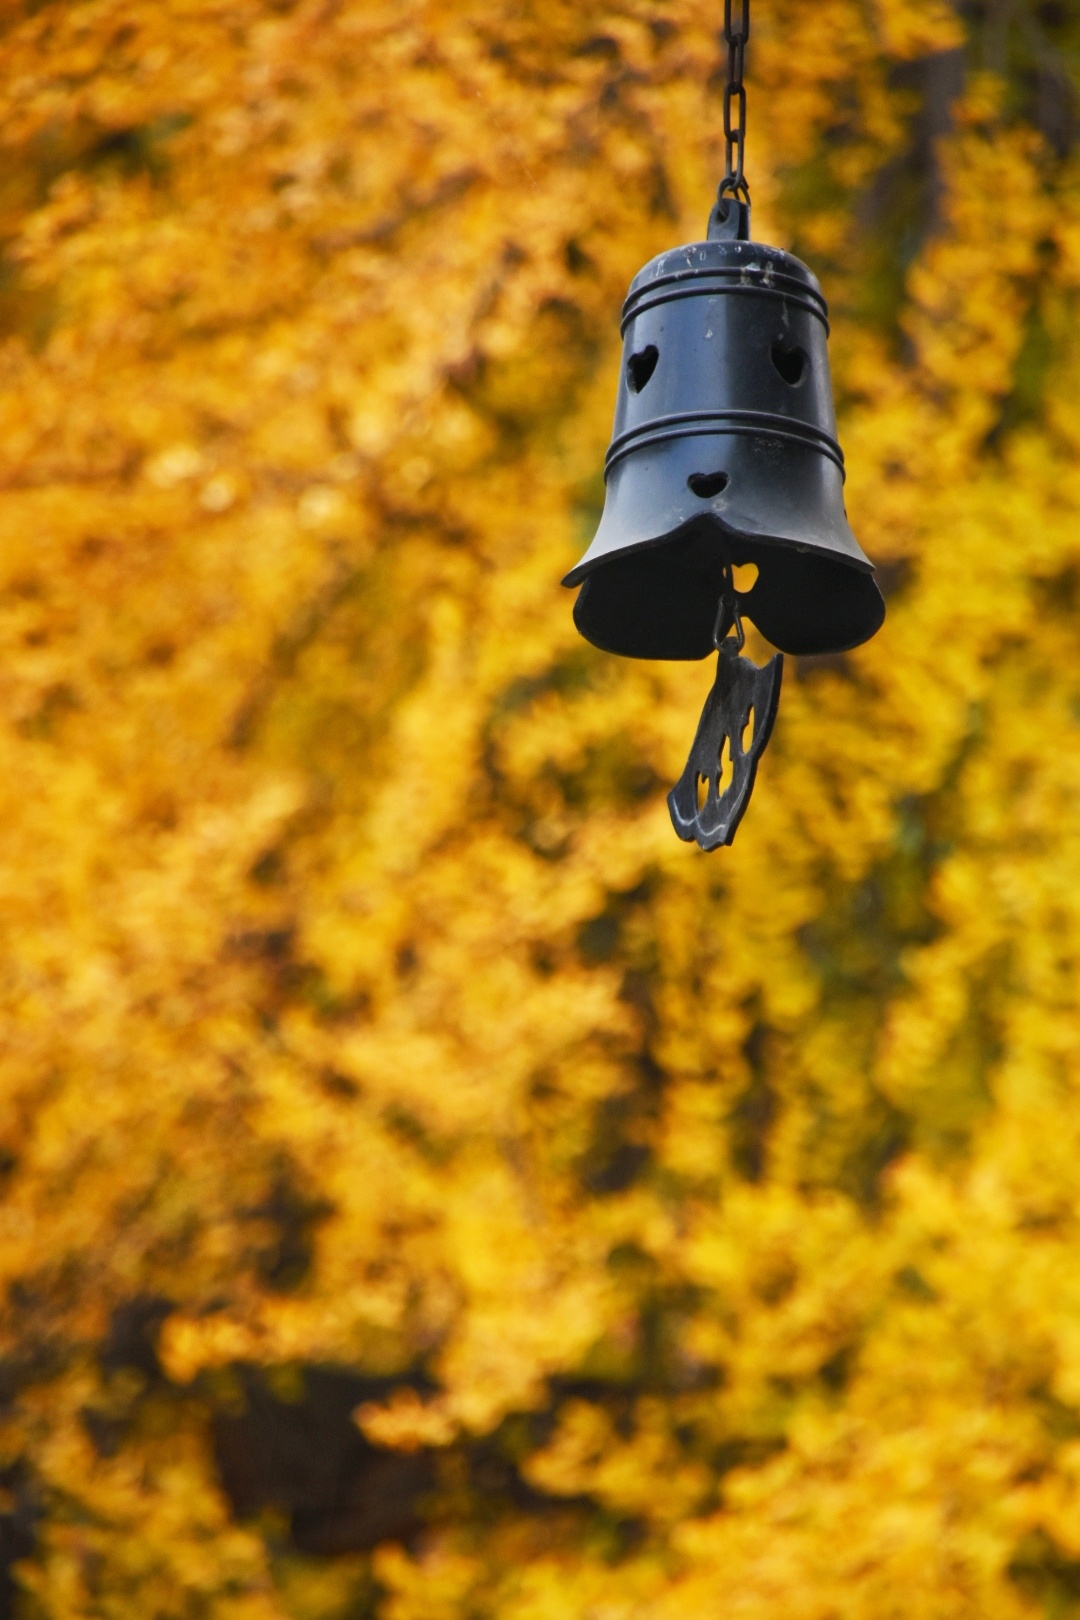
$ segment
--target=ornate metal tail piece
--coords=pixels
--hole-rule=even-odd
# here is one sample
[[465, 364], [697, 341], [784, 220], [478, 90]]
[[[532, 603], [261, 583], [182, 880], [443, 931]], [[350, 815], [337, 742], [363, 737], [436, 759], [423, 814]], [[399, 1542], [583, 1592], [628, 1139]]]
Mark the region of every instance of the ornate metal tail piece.
[[[719, 652], [716, 679], [706, 701], [684, 773], [667, 797], [671, 818], [677, 835], [686, 842], [695, 840], [704, 851], [731, 844], [752, 794], [758, 762], [768, 742], [777, 711], [783, 668], [783, 654], [777, 654], [762, 668], [740, 655], [744, 639], [733, 595], [724, 594], [717, 617], [717, 633], [723, 621], [737, 628], [737, 639], [716, 637]], [[721, 789], [721, 782], [730, 769], [730, 781]]]

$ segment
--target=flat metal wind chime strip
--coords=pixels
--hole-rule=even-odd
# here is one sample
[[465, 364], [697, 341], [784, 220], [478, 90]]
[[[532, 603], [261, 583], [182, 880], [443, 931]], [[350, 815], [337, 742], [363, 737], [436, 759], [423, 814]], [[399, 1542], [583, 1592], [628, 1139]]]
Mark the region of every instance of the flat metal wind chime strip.
[[[777, 711], [784, 654], [843, 652], [874, 635], [885, 615], [872, 566], [848, 525], [843, 493], [844, 459], [837, 437], [829, 369], [827, 305], [813, 272], [791, 254], [750, 240], [750, 191], [745, 172], [747, 113], [744, 74], [751, 0], [725, 0], [724, 27], [728, 64], [723, 106], [726, 164], [704, 240], [669, 250], [648, 263], [632, 281], [623, 312], [624, 362], [605, 473], [606, 495], [600, 526], [583, 558], [563, 582], [580, 588], [573, 614], [581, 634], [607, 652], [642, 658], [698, 659], [717, 649], [717, 669], [685, 770], [667, 800], [678, 837], [710, 850], [731, 843], [748, 803]], [[761, 668], [744, 655], [744, 615], [780, 651]], [[751, 589], [736, 588], [734, 569], [754, 563], [758, 575]]]
[[[706, 851], [731, 844], [751, 796], [758, 764], [770, 737], [778, 706], [784, 659], [778, 652], [763, 668], [741, 656], [745, 638], [733, 587], [729, 587], [719, 604], [714, 638], [719, 656], [714, 686], [708, 695], [684, 772], [667, 797], [673, 827], [683, 841], [695, 841]], [[735, 638], [724, 633], [724, 625], [735, 628]]]

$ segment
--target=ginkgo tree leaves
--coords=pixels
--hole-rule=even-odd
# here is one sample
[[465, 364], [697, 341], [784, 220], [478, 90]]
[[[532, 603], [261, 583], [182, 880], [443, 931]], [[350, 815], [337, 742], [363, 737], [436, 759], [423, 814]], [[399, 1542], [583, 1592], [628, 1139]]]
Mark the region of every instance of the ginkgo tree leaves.
[[890, 594], [883, 634], [845, 659], [798, 664], [736, 850], [703, 860], [673, 840], [665, 807], [709, 679], [703, 666], [623, 663], [580, 642], [558, 581], [587, 542], [599, 503], [625, 285], [650, 254], [701, 233], [722, 159], [717, 13], [693, 0], [611, 4], [89, 3], [7, 7], [0, 50], [5, 258], [0, 365], [0, 877], [5, 1045], [0, 1063], [6, 1523], [23, 1613], [49, 1616], [622, 1616], [1068, 1613], [1076, 1578], [1075, 1040], [1080, 933], [1071, 810], [1080, 762], [1073, 312], [1080, 204], [1046, 85], [1067, 86], [1078, 23], [1070, 8], [1018, 7], [1010, 27], [913, 0], [803, 7], [754, 0], [749, 162], [758, 234], [811, 257], [829, 293], [851, 517]]

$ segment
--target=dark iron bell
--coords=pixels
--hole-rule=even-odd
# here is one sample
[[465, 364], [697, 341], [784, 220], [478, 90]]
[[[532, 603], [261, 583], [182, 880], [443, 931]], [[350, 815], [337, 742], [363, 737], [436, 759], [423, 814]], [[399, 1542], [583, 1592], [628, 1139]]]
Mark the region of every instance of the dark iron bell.
[[711, 214], [707, 240], [664, 252], [635, 276], [623, 309], [624, 360], [606, 469], [606, 500], [599, 528], [587, 552], [563, 583], [582, 587], [573, 612], [580, 633], [603, 650], [640, 658], [699, 659], [711, 651], [719, 600], [731, 565], [757, 564], [753, 588], [737, 597], [739, 608], [777, 648], [794, 655], [849, 650], [873, 635], [884, 619], [884, 605], [869, 562], [848, 525], [843, 496], [844, 460], [837, 438], [827, 350], [827, 306], [816, 277], [793, 255], [749, 240], [749, 205], [725, 196]]
[[[639, 658], [698, 659], [719, 650], [717, 673], [686, 768], [668, 801], [676, 833], [708, 850], [731, 842], [748, 803], [757, 766], [776, 715], [784, 652], [804, 655], [844, 651], [870, 638], [881, 625], [885, 609], [871, 567], [848, 524], [843, 495], [844, 461], [837, 437], [827, 349], [827, 305], [814, 274], [791, 254], [749, 240], [749, 202], [725, 195], [725, 179], [705, 240], [662, 253], [635, 276], [623, 309], [624, 360], [605, 475], [606, 499], [600, 526], [589, 548], [563, 584], [581, 587], [574, 609], [575, 624], [586, 638], [605, 651]], [[781, 652], [761, 669], [742, 656], [744, 613]], [[736, 590], [732, 568], [753, 563], [757, 576], [746, 592]]]

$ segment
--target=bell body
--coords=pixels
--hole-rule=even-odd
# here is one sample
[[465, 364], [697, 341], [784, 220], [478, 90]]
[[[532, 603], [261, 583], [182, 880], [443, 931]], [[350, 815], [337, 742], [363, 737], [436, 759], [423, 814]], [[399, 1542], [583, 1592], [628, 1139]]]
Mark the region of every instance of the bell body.
[[806, 266], [785, 251], [744, 240], [703, 241], [662, 253], [635, 276], [623, 312], [624, 353], [613, 436], [606, 463], [606, 500], [600, 527], [584, 557], [563, 583], [581, 586], [574, 619], [586, 638], [612, 653], [649, 658], [696, 659], [710, 653], [725, 565], [757, 563], [758, 580], [740, 599], [740, 608], [776, 647], [797, 654], [845, 650], [869, 638], [881, 624], [885, 609], [871, 567], [847, 523], [827, 350], [827, 307], [818, 282]]

